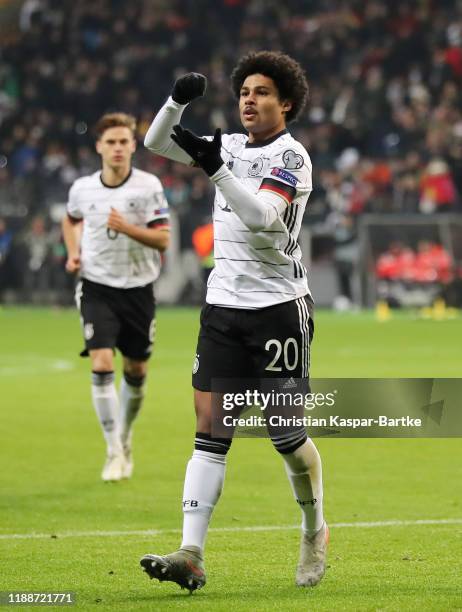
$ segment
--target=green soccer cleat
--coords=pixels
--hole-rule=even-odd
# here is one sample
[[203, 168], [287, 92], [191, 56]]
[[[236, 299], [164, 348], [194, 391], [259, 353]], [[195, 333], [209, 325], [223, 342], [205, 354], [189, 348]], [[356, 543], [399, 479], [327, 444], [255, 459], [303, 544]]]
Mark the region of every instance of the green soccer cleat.
[[327, 524], [325, 523], [314, 536], [309, 537], [307, 534], [302, 533], [300, 548], [300, 557], [296, 573], [296, 582], [297, 586], [306, 587], [314, 587], [320, 582], [324, 575], [326, 567], [327, 547], [329, 539], [329, 530]]
[[190, 546], [190, 548], [182, 548], [173, 553], [163, 556], [148, 554], [141, 559], [140, 564], [151, 579], [155, 578], [161, 581], [171, 581], [176, 583], [182, 588], [188, 589], [191, 595], [196, 590], [202, 588], [206, 582], [206, 576], [202, 556], [199, 548]]

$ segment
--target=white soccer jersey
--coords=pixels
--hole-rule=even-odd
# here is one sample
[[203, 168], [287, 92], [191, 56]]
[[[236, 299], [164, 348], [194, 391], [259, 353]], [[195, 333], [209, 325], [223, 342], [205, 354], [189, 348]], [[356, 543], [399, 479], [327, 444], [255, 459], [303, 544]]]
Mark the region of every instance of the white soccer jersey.
[[159, 179], [152, 174], [133, 168], [129, 176], [124, 183], [116, 187], [108, 187], [102, 183], [100, 171], [88, 176], [77, 179], [70, 189], [67, 211], [72, 218], [83, 219], [83, 230], [81, 246], [81, 276], [91, 281], [113, 287], [125, 289], [147, 285], [158, 277], [160, 270], [160, 256], [159, 252], [107, 227], [107, 222], [111, 207], [117, 209], [130, 223], [144, 227], [152, 222], [168, 223], [168, 204]]
[[206, 302], [216, 305], [248, 309], [257, 309], [296, 299], [309, 293], [306, 270], [301, 261], [301, 250], [297, 241], [307, 200], [312, 189], [312, 168], [310, 158], [304, 147], [286, 131], [261, 145], [248, 143], [248, 137], [242, 134], [222, 135], [222, 158], [235, 177], [254, 195], [262, 189], [277, 193], [286, 201], [286, 207], [270, 227], [258, 232], [250, 231], [228, 204], [217, 188], [214, 205], [214, 245], [215, 267], [209, 278]]

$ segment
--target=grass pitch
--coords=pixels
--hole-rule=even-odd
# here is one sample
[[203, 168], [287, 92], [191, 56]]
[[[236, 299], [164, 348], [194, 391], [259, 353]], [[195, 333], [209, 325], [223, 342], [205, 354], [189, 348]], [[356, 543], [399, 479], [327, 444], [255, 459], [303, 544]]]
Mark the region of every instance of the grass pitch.
[[[98, 479], [104, 458], [104, 445], [90, 401], [89, 362], [78, 357], [81, 341], [77, 312], [70, 310], [5, 309], [0, 311], [1, 470], [0, 483], [0, 591], [75, 591], [78, 609], [123, 610], [290, 611], [307, 610], [462, 610], [462, 447], [460, 439], [432, 440], [317, 440], [324, 464], [325, 512], [332, 529], [328, 573], [318, 588], [308, 591], [293, 586], [299, 535], [294, 526], [301, 520], [280, 460], [268, 440], [238, 439], [230, 450], [225, 490], [213, 516], [206, 554], [208, 585], [191, 597], [174, 584], [150, 582], [137, 564], [145, 552], [168, 553], [180, 544], [181, 496], [185, 464], [191, 453], [194, 429], [190, 376], [198, 324], [197, 309], [160, 309], [158, 315], [158, 339], [151, 367], [147, 400], [135, 432], [135, 472], [132, 481], [106, 485]], [[462, 319], [435, 322], [419, 320], [406, 313], [380, 325], [370, 313], [340, 315], [320, 312], [316, 318], [316, 335], [312, 351], [313, 377], [460, 377], [462, 370]]]

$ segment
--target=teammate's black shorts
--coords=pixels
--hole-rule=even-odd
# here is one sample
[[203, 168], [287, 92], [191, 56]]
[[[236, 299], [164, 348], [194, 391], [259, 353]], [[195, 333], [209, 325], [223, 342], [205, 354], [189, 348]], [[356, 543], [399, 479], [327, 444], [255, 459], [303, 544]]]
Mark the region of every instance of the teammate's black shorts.
[[203, 307], [201, 314], [201, 324], [193, 370], [192, 382], [195, 389], [203, 391], [212, 391], [212, 379], [227, 379], [300, 378], [309, 378], [310, 344], [314, 333], [313, 312], [313, 303], [309, 295], [295, 300], [257, 310], [248, 310], [224, 307], [207, 304]]
[[143, 361], [148, 359], [151, 355], [155, 332], [155, 301], [152, 283], [146, 286], [127, 289], [114, 288], [84, 279], [76, 287], [76, 302], [80, 311], [85, 342], [85, 349], [80, 355], [87, 356], [89, 350], [104, 348], [118, 348], [123, 355], [131, 359]]

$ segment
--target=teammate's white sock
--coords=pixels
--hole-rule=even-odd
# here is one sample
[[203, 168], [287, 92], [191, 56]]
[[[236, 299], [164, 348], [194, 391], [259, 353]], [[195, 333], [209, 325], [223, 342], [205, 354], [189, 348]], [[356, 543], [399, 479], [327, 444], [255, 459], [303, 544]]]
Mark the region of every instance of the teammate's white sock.
[[92, 397], [94, 407], [102, 428], [104, 437], [106, 441], [108, 455], [118, 454], [122, 452], [122, 445], [120, 439], [120, 431], [118, 417], [119, 402], [117, 393], [114, 382], [114, 372], [92, 372]]
[[131, 439], [132, 425], [139, 413], [144, 398], [145, 384], [144, 386], [145, 377], [132, 377], [124, 373], [121, 381], [119, 397], [120, 397], [120, 430], [121, 440], [123, 445], [129, 444]]
[[297, 502], [302, 510], [302, 530], [309, 535], [314, 535], [322, 526], [324, 522], [323, 511], [323, 500], [322, 467], [320, 456], [312, 440], [308, 438], [304, 444], [297, 448], [294, 452], [282, 455], [285, 463], [285, 468]]
[[213, 510], [220, 496], [223, 487], [226, 462], [226, 456], [201, 450], [195, 450], [187, 466], [184, 485], [183, 502], [183, 511], [184, 515], [182, 547], [196, 546], [203, 552], [209, 523]]

